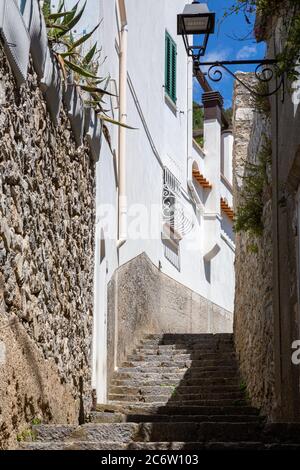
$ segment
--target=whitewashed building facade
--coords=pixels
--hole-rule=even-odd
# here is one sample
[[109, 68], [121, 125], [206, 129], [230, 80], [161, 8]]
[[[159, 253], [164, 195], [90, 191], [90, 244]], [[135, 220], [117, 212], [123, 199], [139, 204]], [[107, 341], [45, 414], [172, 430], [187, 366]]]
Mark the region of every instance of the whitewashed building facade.
[[[97, 165], [97, 200], [95, 282], [95, 326], [94, 347], [102, 365], [98, 374], [98, 400], [105, 400], [105, 387], [107, 292], [106, 287], [117, 268], [144, 252], [160, 271], [232, 314], [234, 295], [234, 237], [232, 227], [232, 136], [230, 132], [222, 133], [220, 114], [221, 100], [219, 95], [213, 93], [205, 98], [204, 149], [200, 148], [193, 139], [193, 66], [187, 56], [181, 36], [177, 36], [177, 15], [183, 11], [187, 0], [88, 0], [85, 14], [73, 33], [79, 36], [90, 30], [101, 20], [101, 25], [95, 36], [102, 50], [101, 77], [110, 76], [109, 91], [116, 95], [108, 105], [111, 117], [133, 126], [132, 130], [108, 124], [111, 144], [103, 137], [100, 155]], [[76, 0], [65, 0], [66, 7], [72, 7]], [[167, 207], [176, 200], [175, 213]], [[52, 5], [54, 11], [60, 0], [53, 0]]]

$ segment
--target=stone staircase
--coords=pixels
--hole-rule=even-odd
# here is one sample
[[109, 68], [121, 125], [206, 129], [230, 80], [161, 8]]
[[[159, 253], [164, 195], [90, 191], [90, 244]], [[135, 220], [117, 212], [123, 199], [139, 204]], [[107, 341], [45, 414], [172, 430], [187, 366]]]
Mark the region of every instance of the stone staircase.
[[39, 425], [33, 427], [34, 441], [19, 444], [22, 449], [35, 450], [141, 450], [231, 450], [248, 449], [262, 450], [285, 449], [289, 450], [300, 449], [300, 429], [298, 424], [267, 424], [257, 409], [250, 406], [246, 398], [244, 388], [240, 380], [234, 351], [233, 338], [231, 334], [198, 334], [148, 335], [127, 359], [114, 375], [110, 387], [108, 404], [98, 406], [96, 411], [91, 414], [87, 423], [80, 426]]

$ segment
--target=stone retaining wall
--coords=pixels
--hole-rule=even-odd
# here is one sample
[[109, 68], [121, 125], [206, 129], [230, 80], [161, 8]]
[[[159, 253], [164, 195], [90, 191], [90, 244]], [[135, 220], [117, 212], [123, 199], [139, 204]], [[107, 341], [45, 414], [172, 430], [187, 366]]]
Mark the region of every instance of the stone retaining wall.
[[21, 435], [31, 421], [37, 419], [44, 422], [63, 423], [77, 423], [89, 409], [92, 396], [90, 378], [90, 358], [93, 298], [93, 273], [95, 192], [94, 164], [85, 145], [77, 148], [71, 130], [70, 123], [64, 110], [60, 112], [59, 126], [55, 126], [50, 118], [34, 71], [31, 65], [26, 83], [17, 88], [2, 47], [0, 49], [0, 251], [0, 449], [13, 445], [17, 434]]
[[[248, 392], [254, 406], [258, 407], [271, 418], [276, 405], [274, 389], [275, 383], [274, 358], [274, 326], [272, 296], [272, 211], [271, 190], [269, 186], [265, 188], [263, 217], [264, 229], [262, 237], [253, 237], [242, 232], [236, 236], [236, 257], [235, 262], [236, 280], [234, 326], [235, 343], [242, 376], [247, 386]], [[233, 156], [234, 174], [234, 196], [235, 212], [240, 201], [240, 193], [243, 186], [243, 178], [245, 161], [254, 163], [263, 143], [264, 135], [270, 136], [269, 120], [263, 115], [254, 110], [255, 105], [248, 91], [236, 82], [234, 92], [234, 107], [233, 114], [234, 126], [233, 130], [234, 138]], [[255, 79], [249, 74], [242, 74], [241, 79], [248, 82], [249, 86], [255, 86]]]

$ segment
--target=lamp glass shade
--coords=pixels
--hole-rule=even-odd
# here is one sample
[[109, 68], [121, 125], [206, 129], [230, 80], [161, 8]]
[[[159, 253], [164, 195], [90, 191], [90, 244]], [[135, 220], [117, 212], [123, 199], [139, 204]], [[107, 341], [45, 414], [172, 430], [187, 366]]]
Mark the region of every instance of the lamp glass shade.
[[183, 35], [206, 34], [210, 34], [214, 32], [215, 20], [215, 13], [210, 12], [207, 5], [203, 3], [194, 2], [191, 4], [187, 4], [184, 9], [182, 14], [178, 15], [178, 34]]
[[208, 32], [209, 22], [209, 16], [198, 16], [194, 15], [196, 16], [183, 17], [182, 19], [184, 23], [185, 30], [187, 34], [195, 34], [196, 31], [199, 34], [204, 34]]

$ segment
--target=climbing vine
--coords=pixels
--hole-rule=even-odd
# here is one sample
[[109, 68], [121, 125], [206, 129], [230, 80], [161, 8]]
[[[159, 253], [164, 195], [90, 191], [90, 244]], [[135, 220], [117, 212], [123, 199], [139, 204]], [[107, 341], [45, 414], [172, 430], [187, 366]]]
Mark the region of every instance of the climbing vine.
[[264, 204], [263, 197], [265, 188], [268, 184], [268, 168], [271, 163], [272, 153], [270, 140], [264, 137], [265, 141], [257, 157], [257, 163], [246, 162], [243, 180], [244, 184], [240, 195], [241, 201], [236, 213], [234, 226], [235, 232], [247, 232], [251, 235], [257, 236], [261, 236], [264, 228], [263, 223], [263, 212]]
[[281, 75], [286, 73], [291, 82], [299, 77], [299, 72], [296, 68], [300, 58], [300, 0], [235, 0], [235, 2], [225, 13], [225, 17], [231, 14], [242, 12], [248, 24], [252, 24], [253, 14], [256, 12], [261, 21], [255, 26], [254, 30], [256, 37], [265, 37], [266, 27], [270, 18], [275, 17], [282, 17], [283, 27], [282, 36], [286, 38], [281, 52], [277, 54], [278, 66], [278, 73]]

